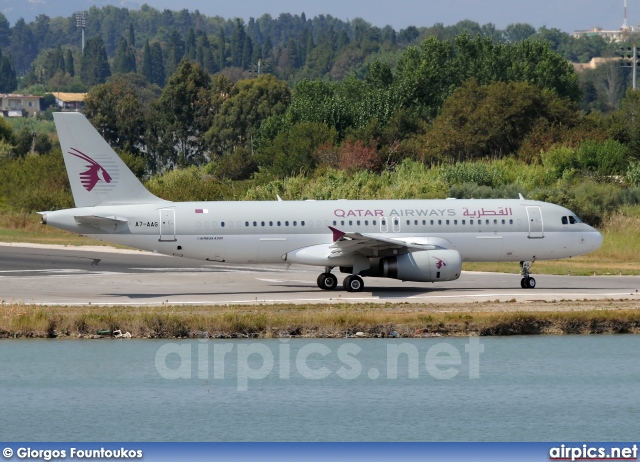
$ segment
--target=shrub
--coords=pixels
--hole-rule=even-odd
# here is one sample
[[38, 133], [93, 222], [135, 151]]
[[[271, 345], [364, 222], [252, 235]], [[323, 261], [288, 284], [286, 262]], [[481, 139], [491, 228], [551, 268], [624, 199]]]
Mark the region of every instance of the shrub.
[[616, 175], [626, 171], [627, 147], [617, 141], [613, 140], [599, 141], [587, 140], [580, 145], [577, 151], [577, 159], [579, 167], [587, 171], [597, 172], [602, 175]]

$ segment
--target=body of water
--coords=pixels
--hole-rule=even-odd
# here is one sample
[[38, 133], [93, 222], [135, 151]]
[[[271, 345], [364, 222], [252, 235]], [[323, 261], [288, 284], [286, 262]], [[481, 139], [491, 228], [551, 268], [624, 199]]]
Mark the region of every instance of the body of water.
[[484, 338], [293, 340], [230, 341], [226, 340], [6, 340], [0, 341], [0, 439], [6, 441], [557, 441], [629, 441], [637, 439], [640, 410], [640, 336], [620, 335], [616, 336], [551, 336]]

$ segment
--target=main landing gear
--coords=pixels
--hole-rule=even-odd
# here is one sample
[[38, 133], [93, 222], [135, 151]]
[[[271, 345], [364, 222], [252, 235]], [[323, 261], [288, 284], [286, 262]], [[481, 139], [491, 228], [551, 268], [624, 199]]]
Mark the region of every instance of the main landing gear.
[[536, 287], [536, 282], [534, 278], [530, 276], [530, 269], [533, 262], [531, 261], [520, 261], [521, 274], [523, 277], [521, 280], [521, 287], [524, 289], [532, 289]]
[[[332, 267], [326, 267], [324, 272], [319, 275], [317, 279], [317, 284], [320, 289], [327, 290], [332, 290], [336, 289], [338, 281], [336, 276], [331, 273]], [[364, 288], [364, 284], [362, 278], [356, 275], [349, 275], [343, 280], [343, 288], [349, 292], [361, 292]]]

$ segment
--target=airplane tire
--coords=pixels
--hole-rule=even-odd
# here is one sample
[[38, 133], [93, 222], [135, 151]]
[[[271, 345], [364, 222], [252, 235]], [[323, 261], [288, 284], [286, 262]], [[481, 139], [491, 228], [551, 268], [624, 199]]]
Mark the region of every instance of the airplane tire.
[[364, 288], [364, 284], [362, 278], [356, 275], [350, 275], [345, 278], [343, 284], [344, 288], [349, 292], [361, 292]]
[[536, 282], [534, 278], [530, 277], [526, 277], [521, 280], [521, 287], [524, 289], [532, 289], [536, 287]]
[[317, 279], [317, 284], [320, 289], [327, 290], [332, 290], [336, 288], [338, 282], [336, 276], [330, 273], [321, 273]]

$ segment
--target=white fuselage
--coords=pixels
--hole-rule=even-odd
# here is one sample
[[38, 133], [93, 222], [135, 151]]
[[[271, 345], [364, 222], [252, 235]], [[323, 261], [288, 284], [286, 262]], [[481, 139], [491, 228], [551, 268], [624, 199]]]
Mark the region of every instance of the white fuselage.
[[[290, 252], [306, 247], [333, 244], [333, 235], [330, 226], [345, 232], [355, 232], [409, 243], [426, 244], [458, 251], [464, 261], [529, 261], [566, 258], [591, 252], [601, 245], [602, 237], [597, 230], [579, 221], [571, 211], [558, 205], [535, 201], [513, 199], [471, 200], [449, 199], [445, 200], [380, 200], [225, 202], [169, 202], [129, 205], [105, 205], [46, 212], [43, 220], [49, 225], [101, 240], [165, 254], [201, 260], [238, 263], [282, 263]], [[78, 217], [117, 217], [118, 223], [100, 222], [89, 224]]]

